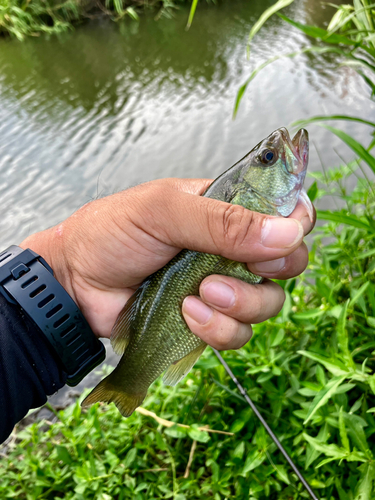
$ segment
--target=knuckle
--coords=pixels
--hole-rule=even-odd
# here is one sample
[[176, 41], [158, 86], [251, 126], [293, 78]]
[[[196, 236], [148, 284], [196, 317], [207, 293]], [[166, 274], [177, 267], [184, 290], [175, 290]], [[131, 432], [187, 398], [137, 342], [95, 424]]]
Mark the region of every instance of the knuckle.
[[226, 248], [232, 249], [242, 247], [249, 241], [254, 229], [255, 216], [254, 212], [250, 211], [239, 205], [229, 205], [223, 210], [222, 219], [222, 227], [224, 244]]

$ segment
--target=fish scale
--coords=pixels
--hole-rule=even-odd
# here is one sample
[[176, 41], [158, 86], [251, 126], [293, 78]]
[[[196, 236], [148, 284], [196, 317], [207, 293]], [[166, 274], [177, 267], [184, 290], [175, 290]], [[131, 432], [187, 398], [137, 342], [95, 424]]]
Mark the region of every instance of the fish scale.
[[[116, 352], [123, 355], [120, 362], [112, 373], [98, 384], [81, 404], [86, 405], [99, 401], [114, 402], [124, 416], [129, 416], [143, 400], [151, 383], [164, 372], [164, 383], [174, 385], [185, 376], [205, 349], [206, 344], [189, 330], [181, 311], [183, 300], [190, 295], [198, 295], [200, 283], [211, 274], [227, 275], [252, 284], [261, 282], [262, 278], [251, 273], [245, 264], [233, 261], [217, 255], [202, 253], [184, 249], [164, 267], [146, 279], [126, 304], [115, 324], [111, 336], [111, 342]], [[308, 145], [307, 132], [301, 129], [291, 141], [287, 129], [278, 129], [260, 143], [241, 160], [215, 180], [203, 195], [271, 215], [287, 216], [293, 211], [301, 191], [307, 167]]]

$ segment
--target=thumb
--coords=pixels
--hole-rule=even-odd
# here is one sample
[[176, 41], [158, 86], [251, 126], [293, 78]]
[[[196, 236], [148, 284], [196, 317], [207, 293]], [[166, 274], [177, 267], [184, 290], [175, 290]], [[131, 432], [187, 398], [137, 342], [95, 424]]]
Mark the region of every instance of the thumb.
[[130, 211], [132, 221], [146, 232], [166, 244], [179, 248], [186, 248], [197, 251], [221, 255], [230, 259], [243, 262], [256, 262], [272, 260], [283, 257], [291, 253], [301, 244], [304, 234], [302, 224], [295, 219], [269, 216], [248, 210], [240, 206], [200, 196], [211, 182], [201, 179], [165, 179], [144, 184], [124, 193], [137, 196], [138, 202], [130, 205], [136, 208]]

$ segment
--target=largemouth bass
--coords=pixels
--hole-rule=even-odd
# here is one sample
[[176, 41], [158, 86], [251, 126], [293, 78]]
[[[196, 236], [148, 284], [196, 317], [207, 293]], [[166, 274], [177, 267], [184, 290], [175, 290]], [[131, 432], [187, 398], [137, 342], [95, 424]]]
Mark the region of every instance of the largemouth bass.
[[[126, 418], [142, 403], [152, 382], [165, 371], [163, 382], [168, 385], [175, 385], [189, 372], [206, 347], [205, 343], [190, 331], [181, 313], [182, 301], [189, 295], [199, 295], [199, 286], [203, 279], [212, 274], [220, 274], [238, 278], [248, 283], [260, 283], [262, 278], [250, 272], [245, 263], [240, 263], [218, 256], [184, 249], [164, 267], [146, 279], [128, 301], [117, 319], [111, 334], [111, 342], [115, 351], [123, 356], [113, 372], [99, 383], [83, 402], [84, 406], [100, 401], [114, 403]], [[307, 195], [302, 189], [308, 161], [308, 134], [303, 128], [291, 139], [286, 128], [279, 128], [258, 144], [241, 160], [216, 179], [205, 192], [203, 196], [243, 206], [248, 209], [270, 215], [287, 217], [294, 209], [300, 196], [307, 202]]]

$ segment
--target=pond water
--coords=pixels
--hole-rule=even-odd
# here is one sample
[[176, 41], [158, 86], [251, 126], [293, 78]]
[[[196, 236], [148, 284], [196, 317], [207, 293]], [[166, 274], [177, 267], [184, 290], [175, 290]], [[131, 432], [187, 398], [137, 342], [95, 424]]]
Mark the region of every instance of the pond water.
[[[299, 50], [309, 45], [309, 40], [278, 18], [271, 19], [254, 39], [250, 61], [246, 57], [247, 35], [254, 22], [270, 3], [262, 0], [223, 0], [217, 6], [200, 1], [191, 30], [185, 31], [188, 10], [177, 10], [173, 20], [142, 16], [139, 23], [128, 20], [118, 25], [104, 19], [93, 21], [59, 37], [27, 39], [24, 43], [9, 39], [0, 39], [0, 235], [3, 248], [12, 243], [17, 244], [29, 234], [58, 223], [87, 201], [151, 179], [170, 176], [187, 177], [215, 177], [249, 151], [252, 147], [276, 128], [288, 125], [295, 120], [323, 113], [353, 114], [369, 119], [374, 116], [375, 103], [369, 100], [367, 88], [353, 70], [343, 67], [337, 68], [337, 60], [331, 56], [300, 56], [294, 59], [283, 59], [269, 66], [257, 76], [244, 96], [237, 118], [233, 121], [232, 113], [237, 90], [254, 68], [273, 55]], [[310, 128], [311, 150], [310, 170], [316, 170], [339, 163], [338, 153], [350, 160], [351, 155], [334, 136], [316, 126]], [[322, 7], [320, 0], [299, 0], [285, 11], [293, 19], [322, 25], [330, 19], [334, 9]], [[342, 128], [362, 139], [369, 132], [358, 125], [343, 123]]]

